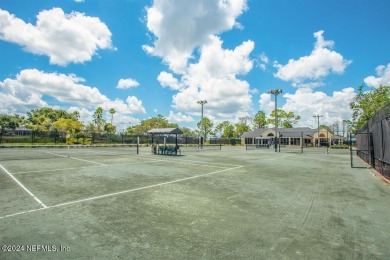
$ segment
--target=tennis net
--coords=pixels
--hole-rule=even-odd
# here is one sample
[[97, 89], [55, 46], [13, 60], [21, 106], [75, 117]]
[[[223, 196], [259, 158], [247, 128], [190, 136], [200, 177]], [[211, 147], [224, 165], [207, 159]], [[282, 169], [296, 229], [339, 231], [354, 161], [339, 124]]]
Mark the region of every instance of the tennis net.
[[137, 154], [139, 150], [138, 144], [103, 144], [99, 145], [8, 145], [0, 146], [0, 161], [11, 160], [45, 159], [56, 158], [67, 158], [72, 157], [76, 158], [85, 157], [110, 156], [117, 156]]
[[222, 144], [208, 144], [202, 145], [196, 144], [192, 145], [191, 144], [187, 145], [180, 145], [180, 148], [184, 151], [194, 151], [211, 150], [222, 150]]

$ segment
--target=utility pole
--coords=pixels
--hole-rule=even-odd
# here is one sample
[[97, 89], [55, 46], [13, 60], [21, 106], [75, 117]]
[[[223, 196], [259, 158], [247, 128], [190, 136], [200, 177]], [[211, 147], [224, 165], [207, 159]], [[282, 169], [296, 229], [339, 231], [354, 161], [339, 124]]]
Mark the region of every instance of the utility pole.
[[318, 147], [320, 147], [320, 135], [319, 137], [320, 133], [320, 129], [319, 126], [320, 128], [319, 119], [321, 117], [323, 117], [323, 115], [315, 115], [312, 117], [317, 117], [318, 123]]
[[275, 152], [277, 152], [278, 143], [280, 146], [280, 141], [278, 137], [278, 123], [277, 106], [277, 95], [283, 92], [282, 91], [281, 89], [275, 89], [268, 92], [269, 94], [274, 95], [275, 99], [275, 137], [274, 141], [275, 140], [274, 144], [275, 148]]

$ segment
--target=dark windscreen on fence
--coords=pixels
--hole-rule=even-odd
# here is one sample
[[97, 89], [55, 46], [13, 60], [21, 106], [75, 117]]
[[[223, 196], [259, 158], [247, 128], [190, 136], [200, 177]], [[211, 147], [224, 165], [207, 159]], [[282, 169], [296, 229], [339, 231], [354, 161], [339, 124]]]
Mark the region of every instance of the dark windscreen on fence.
[[385, 177], [390, 180], [390, 103], [375, 114], [364, 127], [361, 128], [356, 135], [356, 143], [357, 155], [365, 161], [370, 164]]

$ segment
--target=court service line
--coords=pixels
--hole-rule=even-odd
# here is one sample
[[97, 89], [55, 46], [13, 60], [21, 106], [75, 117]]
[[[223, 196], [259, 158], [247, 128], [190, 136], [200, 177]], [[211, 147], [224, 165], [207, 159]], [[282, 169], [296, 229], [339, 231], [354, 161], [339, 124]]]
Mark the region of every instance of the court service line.
[[120, 195], [137, 191], [149, 189], [166, 185], [185, 181], [198, 178], [215, 174], [227, 171], [233, 170], [244, 167], [245, 166], [239, 166], [231, 168], [216, 171], [209, 173], [202, 174], [170, 181], [160, 183], [132, 189], [103, 195], [88, 198], [67, 202], [58, 204], [51, 206], [47, 206], [44, 208], [35, 209], [16, 213], [3, 216], [0, 216], [0, 219], [16, 216], [43, 210], [62, 207], [65, 206], [94, 200]]
[[110, 166], [107, 164], [101, 163], [87, 160], [79, 158], [74, 157], [70, 157], [68, 158], [77, 160], [91, 163], [100, 165], [105, 166]]
[[44, 208], [47, 208], [47, 206], [39, 199], [28, 189], [20, 182], [6, 169], [1, 165], [0, 164], [0, 168], [2, 168], [4, 172], [6, 172], [11, 178], [12, 179], [26, 192], [36, 201]]
[[[137, 161], [139, 162], [124, 163], [112, 164], [105, 164], [97, 166], [84, 166], [76, 167], [62, 168], [50, 169], [42, 170], [30, 171], [26, 171], [14, 172], [13, 175], [23, 174], [32, 173], [36, 173], [51, 172], [75, 170], [81, 169], [85, 169], [97, 167], [98, 168], [101, 166], [105, 167], [122, 166], [140, 164], [145, 164], [145, 162], [141, 162]], [[150, 161], [150, 163], [157, 163], [157, 161]]]
[[[239, 165], [227, 164], [215, 162], [211, 162], [215, 165], [205, 164], [205, 162], [204, 161], [190, 160], [181, 161], [173, 160], [167, 160], [148, 158], [144, 155], [140, 155], [147, 160], [153, 161], [157, 161], [173, 163], [184, 164], [190, 164], [187, 162], [194, 162], [193, 165], [199, 165], [209, 167], [224, 168], [233, 167], [237, 167], [241, 165]], [[225, 165], [223, 166], [217, 166], [218, 164], [221, 165]]]
[[[216, 165], [204, 164], [203, 162], [199, 161], [195, 161], [187, 160], [183, 161], [169, 160], [155, 159], [151, 159], [147, 158], [146, 160], [159, 162], [170, 163], [184, 164], [191, 165], [198, 165], [206, 167], [222, 168], [235, 167], [239, 165], [218, 166]], [[190, 162], [197, 162], [195, 163], [188, 163]]]
[[83, 161], [95, 164], [106, 166], [107, 166], [109, 165], [97, 162], [87, 160], [74, 157], [67, 156], [63, 155], [55, 154], [57, 153], [46, 152], [46, 153], [54, 155], [61, 157], [73, 159], [81, 161]]

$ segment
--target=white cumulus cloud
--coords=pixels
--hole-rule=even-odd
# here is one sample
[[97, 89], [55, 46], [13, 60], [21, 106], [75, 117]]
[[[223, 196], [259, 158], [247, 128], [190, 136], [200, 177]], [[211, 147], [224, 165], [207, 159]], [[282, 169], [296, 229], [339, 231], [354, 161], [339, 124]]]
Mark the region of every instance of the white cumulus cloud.
[[324, 31], [319, 31], [313, 34], [316, 39], [315, 47], [309, 56], [303, 56], [296, 60], [290, 59], [287, 64], [283, 65], [277, 62], [273, 65], [278, 69], [274, 76], [285, 81], [289, 81], [293, 83], [293, 86], [301, 87], [304, 83], [306, 87], [310, 86], [312, 87], [320, 85], [322, 84], [317, 82], [318, 81], [332, 73], [338, 74], [342, 74], [351, 62], [350, 60], [346, 60], [342, 55], [332, 49], [334, 42], [332, 41], [326, 41], [323, 36]]
[[183, 86], [176, 95], [173, 96], [173, 107], [180, 111], [193, 115], [200, 115], [200, 107], [197, 101], [206, 99], [209, 102], [204, 106], [205, 110], [205, 114], [211, 118], [225, 117], [234, 118], [238, 114], [247, 112], [250, 107], [252, 97], [248, 82], [238, 79], [237, 76], [247, 74], [253, 67], [253, 61], [249, 58], [250, 54], [254, 48], [254, 42], [250, 41], [246, 41], [232, 50], [222, 48], [222, 40], [216, 36], [211, 36], [209, 40], [208, 44], [203, 45], [200, 51], [201, 55], [197, 63], [190, 64], [187, 70], [188, 72], [182, 75], [180, 83]]
[[177, 123], [188, 122], [192, 122], [195, 120], [192, 117], [181, 113], [182, 112], [175, 113], [172, 111], [170, 111], [169, 116], [167, 118], [169, 122]]
[[210, 35], [215, 35], [235, 27], [240, 27], [235, 19], [246, 10], [246, 0], [224, 1], [216, 0], [178, 1], [154, 0], [152, 6], [147, 8], [146, 20], [148, 29], [155, 37], [154, 41], [152, 46], [146, 45], [143, 46], [144, 50], [149, 54], [161, 57], [169, 66], [172, 71], [176, 73], [184, 72], [187, 66], [188, 59], [192, 57], [193, 50], [207, 42]]
[[25, 51], [35, 54], [48, 56], [51, 64], [55, 64], [64, 66], [70, 63], [83, 63], [92, 59], [99, 49], [114, 49], [111, 42], [111, 33], [107, 26], [97, 17], [91, 17], [79, 12], [73, 12], [69, 14], [65, 14], [61, 8], [53, 8], [53, 9], [41, 11], [37, 16], [36, 24], [27, 23], [4, 10], [0, 9], [0, 38], [1, 40], [17, 44], [23, 47]]
[[161, 85], [161, 86], [170, 88], [174, 90], [179, 90], [183, 87], [182, 86], [177, 78], [174, 77], [171, 73], [165, 72], [164, 71], [159, 74], [157, 79]]
[[120, 89], [127, 89], [135, 87], [138, 87], [140, 85], [136, 80], [129, 78], [127, 79], [121, 79], [118, 81], [117, 88]]
[[18, 113], [23, 114], [32, 109], [45, 106], [49, 106], [45, 100], [49, 97], [51, 99], [57, 100], [62, 106], [77, 107], [81, 110], [84, 108], [89, 111], [93, 111], [100, 106], [107, 111], [111, 108], [115, 108], [118, 114], [125, 115], [137, 114], [146, 112], [141, 100], [133, 96], [128, 96], [125, 101], [120, 99], [111, 100], [96, 88], [82, 84], [85, 80], [72, 74], [68, 75], [57, 73], [47, 73], [34, 69], [27, 69], [19, 72], [14, 79], [8, 78], [0, 82], [0, 100], [3, 100], [0, 104], [0, 113], [8, 113], [6, 114]]
[[[282, 96], [285, 100], [285, 104], [282, 106], [277, 106], [285, 111], [290, 111], [295, 113], [295, 115], [300, 115], [301, 119], [297, 126], [308, 126], [313, 128], [317, 127], [317, 119], [312, 117], [315, 115], [323, 115], [320, 124], [331, 125], [337, 121], [341, 121], [345, 119], [350, 119], [351, 115], [351, 111], [349, 107], [349, 104], [356, 94], [354, 88], [349, 87], [343, 89], [340, 91], [335, 91], [330, 95], [320, 91], [314, 91], [310, 88], [303, 88], [297, 89], [295, 93], [287, 93]], [[259, 97], [260, 110], [264, 111], [269, 115], [273, 110], [275, 105], [273, 99], [270, 94], [264, 94]], [[278, 95], [278, 101], [280, 98]]]
[[364, 79], [364, 82], [369, 86], [377, 88], [378, 87], [382, 85], [385, 86], [390, 86], [390, 63], [386, 65], [388, 66], [381, 65], [376, 68], [376, 71], [377, 77], [373, 76], [369, 76]]

